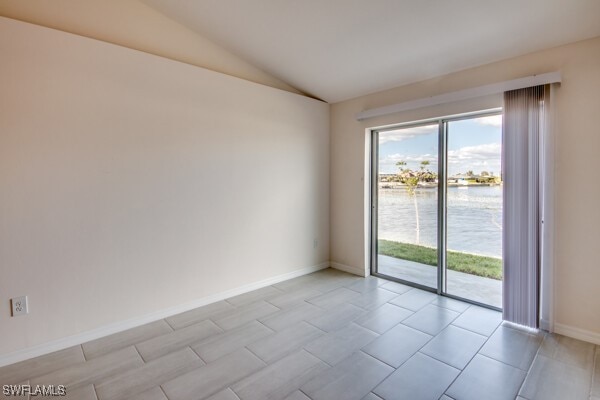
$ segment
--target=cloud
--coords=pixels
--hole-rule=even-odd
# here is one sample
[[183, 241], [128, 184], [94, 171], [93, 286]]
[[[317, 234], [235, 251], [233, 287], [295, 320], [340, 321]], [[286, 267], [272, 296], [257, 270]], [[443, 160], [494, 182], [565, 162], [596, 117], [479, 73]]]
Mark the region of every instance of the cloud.
[[449, 160], [455, 159], [460, 160], [467, 160], [478, 159], [482, 160], [490, 158], [500, 158], [501, 152], [501, 143], [490, 143], [480, 145], [463, 147], [456, 150], [448, 150], [448, 156]]
[[484, 171], [493, 172], [499, 175], [501, 168], [501, 143], [491, 143], [474, 146], [468, 146], [453, 150], [448, 151], [449, 174], [454, 174], [471, 170], [477, 173]]
[[421, 161], [428, 161], [431, 163], [426, 168], [432, 171], [437, 171], [437, 154], [425, 154], [416, 156], [414, 155], [406, 155], [396, 153], [398, 154], [392, 154], [382, 158], [379, 161], [380, 171], [383, 173], [392, 173], [400, 171], [396, 165], [397, 162], [402, 161], [407, 163], [406, 167], [415, 170], [419, 169]]
[[408, 139], [423, 135], [433, 134], [432, 133], [437, 135], [438, 129], [437, 123], [436, 125], [431, 125], [421, 126], [409, 128], [402, 128], [395, 130], [383, 132], [379, 133], [379, 141], [380, 145], [385, 143], [392, 142], [399, 142]]
[[499, 115], [495, 115], [477, 118], [474, 119], [474, 121], [482, 125], [492, 126], [497, 127], [501, 127], [502, 125], [502, 116], [500, 113]]
[[[501, 143], [491, 143], [474, 146], [468, 146], [453, 150], [448, 151], [448, 161], [449, 175], [454, 175], [460, 173], [464, 173], [470, 170], [477, 174], [483, 171], [493, 172], [495, 175], [499, 175], [501, 171]], [[426, 167], [432, 171], [437, 171], [437, 154], [408, 155], [397, 153], [385, 156], [379, 160], [380, 173], [393, 173], [398, 172], [397, 162], [402, 161], [407, 163], [406, 167], [415, 170], [419, 170], [421, 161], [429, 161], [430, 165]]]
[[[438, 131], [438, 125], [437, 124], [405, 128], [401, 128], [389, 131], [381, 132], [379, 135], [379, 141], [381, 145], [389, 142], [398, 142], [419, 136], [433, 134], [437, 135]], [[499, 115], [495, 115], [476, 118], [473, 119], [476, 123], [487, 126], [500, 127], [502, 126], [502, 116], [500, 113]]]

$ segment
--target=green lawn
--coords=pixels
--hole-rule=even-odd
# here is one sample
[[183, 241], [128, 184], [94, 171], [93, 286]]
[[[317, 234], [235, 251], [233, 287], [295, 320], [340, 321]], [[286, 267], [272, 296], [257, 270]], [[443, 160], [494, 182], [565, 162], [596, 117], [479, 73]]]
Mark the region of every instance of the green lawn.
[[[452, 251], [448, 251], [447, 258], [448, 269], [498, 280], [502, 280], [502, 263], [501, 259]], [[396, 258], [413, 261], [432, 266], [437, 266], [437, 250], [433, 248], [417, 245], [385, 240], [378, 240], [378, 253], [384, 255]]]

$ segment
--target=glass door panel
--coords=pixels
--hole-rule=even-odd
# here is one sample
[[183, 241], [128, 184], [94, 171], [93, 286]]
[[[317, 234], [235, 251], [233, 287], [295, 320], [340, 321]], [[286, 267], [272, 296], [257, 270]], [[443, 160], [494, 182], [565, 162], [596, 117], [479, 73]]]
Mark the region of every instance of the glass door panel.
[[428, 288], [438, 289], [438, 157], [439, 123], [399, 128], [394, 130], [378, 131], [374, 137], [375, 159], [373, 167], [375, 171], [373, 192], [375, 208], [373, 218], [377, 237], [374, 241], [375, 267], [377, 273]]
[[502, 171], [501, 160], [502, 138], [502, 115], [496, 115], [464, 119], [447, 122], [447, 152], [446, 229], [446, 251], [445, 293], [495, 307], [502, 308]]

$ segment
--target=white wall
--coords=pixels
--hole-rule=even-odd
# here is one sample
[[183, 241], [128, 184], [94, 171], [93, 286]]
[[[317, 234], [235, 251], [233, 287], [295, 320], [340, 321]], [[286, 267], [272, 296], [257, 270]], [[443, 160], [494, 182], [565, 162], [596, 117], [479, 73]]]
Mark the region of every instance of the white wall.
[[600, 297], [598, 291], [600, 276], [597, 247], [600, 242], [600, 188], [595, 173], [600, 170], [600, 125], [597, 120], [600, 107], [600, 37], [578, 43], [483, 66], [335, 104], [331, 108], [331, 202], [330, 206], [331, 230], [331, 260], [359, 271], [367, 270], [366, 232], [368, 197], [368, 172], [365, 167], [369, 152], [365, 130], [370, 127], [454, 114], [502, 106], [502, 96], [493, 96], [400, 113], [359, 122], [355, 120], [355, 114], [364, 110], [535, 74], [560, 70], [563, 77], [562, 87], [557, 90], [556, 106], [558, 121], [555, 166], [556, 182], [555, 249], [556, 265], [555, 288], [557, 331], [600, 342]]
[[180, 61], [266, 85], [297, 93], [301, 92], [286, 83], [260, 69], [203, 36], [178, 23], [139, 0], [63, 0], [41, 1], [0, 0], [0, 16], [3, 16], [92, 38]]
[[[329, 261], [329, 240], [329, 106], [319, 101], [115, 45], [0, 17], [0, 308], [0, 356], [40, 344], [146, 314], [271, 277]], [[28, 294], [31, 312], [28, 316], [10, 317], [9, 298]], [[319, 246], [314, 250], [313, 239], [319, 239]]]

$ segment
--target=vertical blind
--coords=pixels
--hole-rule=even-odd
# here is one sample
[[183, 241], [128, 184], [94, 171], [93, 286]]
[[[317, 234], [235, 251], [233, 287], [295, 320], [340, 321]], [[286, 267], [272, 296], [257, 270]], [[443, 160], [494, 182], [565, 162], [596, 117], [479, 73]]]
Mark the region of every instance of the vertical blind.
[[535, 328], [539, 327], [540, 293], [540, 263], [541, 217], [540, 174], [541, 170], [540, 145], [544, 131], [545, 112], [544, 101], [547, 93], [545, 85], [504, 92], [503, 135], [504, 203], [503, 224], [503, 265], [504, 273], [503, 296], [503, 318], [508, 321]]

